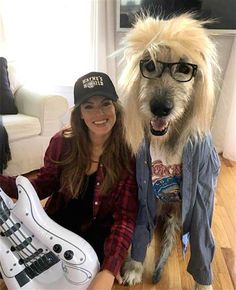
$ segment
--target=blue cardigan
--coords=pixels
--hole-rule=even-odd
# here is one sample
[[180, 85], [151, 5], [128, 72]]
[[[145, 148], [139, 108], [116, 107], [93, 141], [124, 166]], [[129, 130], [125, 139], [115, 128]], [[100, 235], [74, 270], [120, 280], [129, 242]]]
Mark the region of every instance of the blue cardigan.
[[[214, 203], [214, 194], [217, 177], [219, 173], [220, 163], [219, 158], [212, 143], [211, 135], [209, 134], [201, 139], [189, 139], [183, 150], [182, 163], [182, 180], [181, 187], [182, 209], [182, 224], [183, 228], [182, 235], [183, 248], [186, 249], [188, 240], [190, 241], [191, 257], [188, 266], [188, 271], [198, 283], [208, 285], [212, 283], [212, 278], [211, 263], [213, 258], [215, 245], [211, 231], [211, 226]], [[137, 261], [143, 262], [146, 254], [147, 247], [151, 240], [157, 221], [157, 216], [156, 199], [152, 191], [151, 168], [151, 160], [149, 146], [149, 142], [144, 140], [137, 155], [136, 164], [136, 170], [138, 186], [139, 205], [139, 209], [136, 226], [132, 242], [131, 257]]]

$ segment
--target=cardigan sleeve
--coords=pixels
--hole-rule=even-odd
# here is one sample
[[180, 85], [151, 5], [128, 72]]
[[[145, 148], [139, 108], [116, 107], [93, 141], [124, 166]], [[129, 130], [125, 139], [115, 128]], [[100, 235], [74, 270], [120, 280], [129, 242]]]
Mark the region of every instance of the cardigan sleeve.
[[216, 187], [217, 178], [219, 173], [220, 163], [218, 155], [215, 149], [211, 143], [211, 139], [207, 138], [203, 148], [201, 160], [199, 164], [199, 170], [198, 181], [196, 191], [196, 197], [192, 213], [190, 228], [190, 243], [191, 257], [188, 266], [188, 270], [197, 282], [204, 285], [208, 285], [212, 283], [212, 276], [211, 263], [213, 258], [215, 247], [213, 236], [211, 231], [211, 227], [214, 204], [214, 195]]
[[138, 205], [137, 192], [137, 187], [136, 183], [135, 172], [132, 173], [122, 183], [124, 184], [119, 183], [118, 197], [113, 215], [114, 221], [110, 234], [105, 241], [104, 250], [104, 255], [105, 255], [103, 264], [101, 268], [106, 269], [112, 272], [115, 277], [118, 273], [122, 264], [127, 256], [133, 233], [135, 226]]
[[149, 141], [145, 138], [136, 157], [136, 175], [138, 186], [139, 207], [135, 230], [133, 235], [131, 251], [131, 258], [136, 261], [143, 262], [145, 258], [148, 245], [150, 244], [154, 230], [156, 226], [157, 216], [156, 200], [154, 195], [152, 192], [151, 165], [151, 158], [149, 150]]

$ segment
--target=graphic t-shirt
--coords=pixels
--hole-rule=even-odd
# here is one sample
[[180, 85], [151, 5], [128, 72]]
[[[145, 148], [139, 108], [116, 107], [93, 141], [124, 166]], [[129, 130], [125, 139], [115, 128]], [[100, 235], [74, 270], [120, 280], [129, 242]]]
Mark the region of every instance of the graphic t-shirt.
[[152, 162], [152, 177], [153, 191], [156, 197], [163, 202], [178, 202], [181, 200], [180, 191], [181, 174], [182, 168], [181, 164], [168, 165], [164, 165], [160, 160], [157, 160]]

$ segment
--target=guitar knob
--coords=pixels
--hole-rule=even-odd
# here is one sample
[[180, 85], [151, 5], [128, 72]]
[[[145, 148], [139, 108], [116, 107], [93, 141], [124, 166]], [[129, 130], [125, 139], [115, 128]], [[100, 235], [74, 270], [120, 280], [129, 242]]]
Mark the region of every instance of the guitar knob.
[[18, 261], [21, 266], [24, 262], [22, 258], [20, 258], [19, 261]]
[[60, 253], [62, 250], [62, 246], [60, 244], [56, 244], [53, 246], [53, 250], [57, 253]]
[[73, 251], [69, 250], [67, 250], [64, 254], [65, 259], [67, 260], [71, 260], [72, 259], [74, 255]]

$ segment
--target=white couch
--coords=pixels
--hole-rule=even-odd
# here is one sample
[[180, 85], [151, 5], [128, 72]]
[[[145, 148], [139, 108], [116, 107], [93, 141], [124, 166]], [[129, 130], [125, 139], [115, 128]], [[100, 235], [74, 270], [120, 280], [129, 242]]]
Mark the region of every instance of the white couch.
[[14, 94], [16, 105], [18, 109], [18, 114], [14, 115], [3, 115], [2, 118], [3, 123], [7, 131], [8, 135], [12, 159], [8, 162], [8, 166], [3, 172], [4, 175], [17, 175], [27, 173], [40, 168], [43, 164], [43, 158], [50, 139], [54, 134], [62, 128], [63, 124], [63, 117], [68, 109], [68, 103], [65, 97], [52, 94], [45, 94], [33, 92], [18, 83], [15, 79], [14, 69], [8, 66], [9, 77], [12, 90]]

